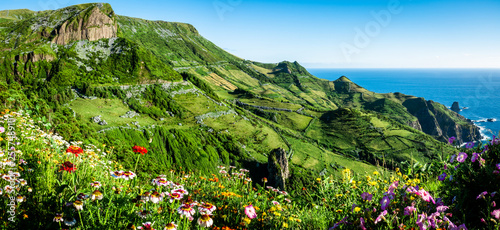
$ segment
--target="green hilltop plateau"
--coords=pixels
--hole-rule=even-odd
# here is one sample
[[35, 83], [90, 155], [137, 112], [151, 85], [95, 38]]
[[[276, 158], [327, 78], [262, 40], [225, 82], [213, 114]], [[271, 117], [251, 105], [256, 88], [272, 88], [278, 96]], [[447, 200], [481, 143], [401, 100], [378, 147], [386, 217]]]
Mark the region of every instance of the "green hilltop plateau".
[[438, 103], [399, 93], [378, 94], [367, 90], [343, 76], [334, 81], [320, 79], [312, 75], [297, 62], [263, 63], [242, 59], [227, 52], [201, 36], [192, 25], [174, 22], [154, 21], [116, 15], [109, 4], [94, 3], [77, 5], [48, 11], [10, 10], [0, 11], [0, 109], [25, 110], [48, 131], [57, 133], [67, 140], [111, 146], [118, 152], [114, 157], [126, 167], [134, 168], [135, 156], [130, 149], [131, 145], [145, 146], [150, 152], [144, 156], [144, 166], [139, 168], [139, 175], [158, 174], [176, 166], [195, 171], [210, 172], [219, 164], [237, 165], [253, 169], [255, 178], [266, 174], [269, 153], [280, 147], [286, 151], [291, 170], [290, 186], [302, 187], [307, 181], [303, 175], [336, 174], [345, 166], [357, 172], [371, 171], [378, 165], [391, 169], [412, 162], [429, 162], [457, 150], [446, 144], [449, 137], [457, 137], [458, 143], [480, 140], [479, 129], [468, 120]]

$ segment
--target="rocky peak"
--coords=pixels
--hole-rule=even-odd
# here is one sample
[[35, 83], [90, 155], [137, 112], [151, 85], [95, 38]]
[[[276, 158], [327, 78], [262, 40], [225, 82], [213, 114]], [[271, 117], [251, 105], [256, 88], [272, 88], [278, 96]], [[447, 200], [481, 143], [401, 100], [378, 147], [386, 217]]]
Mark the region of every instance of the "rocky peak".
[[65, 45], [72, 41], [83, 40], [95, 41], [104, 38], [112, 38], [117, 36], [117, 25], [114, 19], [114, 14], [111, 10], [110, 14], [106, 14], [100, 9], [99, 5], [93, 5], [84, 10], [79, 14], [66, 20], [62, 25], [52, 31], [55, 36], [51, 42], [60, 45]]
[[457, 112], [461, 111], [460, 110], [459, 103], [457, 102], [453, 102], [452, 107], [451, 105], [451, 110]]
[[288, 160], [286, 151], [282, 148], [277, 148], [270, 153], [268, 157], [268, 170], [269, 176], [268, 176], [270, 184], [282, 190], [285, 190], [285, 183], [286, 179], [288, 179], [290, 175], [289, 171]]

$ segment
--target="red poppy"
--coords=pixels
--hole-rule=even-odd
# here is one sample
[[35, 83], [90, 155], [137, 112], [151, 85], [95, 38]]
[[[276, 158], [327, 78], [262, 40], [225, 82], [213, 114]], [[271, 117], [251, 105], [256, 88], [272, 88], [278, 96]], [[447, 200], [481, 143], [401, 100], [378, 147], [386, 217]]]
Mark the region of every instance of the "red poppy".
[[60, 170], [61, 171], [63, 170], [68, 172], [70, 173], [75, 171], [76, 169], [72, 163], [68, 161], [65, 162], [61, 165]]
[[138, 146], [136, 145], [132, 148], [135, 153], [141, 153], [143, 155], [147, 153], [148, 152], [146, 148], [144, 147]]
[[73, 146], [69, 146], [66, 151], [67, 153], [70, 152], [74, 154], [75, 154], [75, 155], [77, 158], [79, 154], [83, 153], [83, 149], [81, 147]]

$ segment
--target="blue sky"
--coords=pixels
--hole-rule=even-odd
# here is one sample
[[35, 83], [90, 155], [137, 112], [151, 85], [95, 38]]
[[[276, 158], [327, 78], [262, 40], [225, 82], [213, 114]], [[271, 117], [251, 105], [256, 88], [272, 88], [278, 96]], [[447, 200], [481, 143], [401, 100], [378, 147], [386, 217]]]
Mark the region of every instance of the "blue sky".
[[[159, 0], [155, 1], [119, 0], [108, 0], [117, 14], [154, 20], [185, 22], [194, 25], [202, 35], [224, 49], [242, 58], [263, 62], [296, 61], [310, 68], [500, 68], [500, 0], [485, 1], [443, 0], [439, 1], [421, 0], [328, 0], [291, 0], [287, 1], [275, 0]], [[1, 9], [11, 9], [26, 8], [33, 10], [55, 9], [75, 4], [94, 1], [72, 0], [12, 0], [2, 3]]]

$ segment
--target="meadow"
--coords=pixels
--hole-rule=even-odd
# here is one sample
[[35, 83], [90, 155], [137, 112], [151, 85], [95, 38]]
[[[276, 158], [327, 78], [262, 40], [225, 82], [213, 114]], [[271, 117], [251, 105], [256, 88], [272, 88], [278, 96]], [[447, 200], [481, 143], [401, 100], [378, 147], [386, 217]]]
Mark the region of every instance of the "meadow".
[[[84, 142], [67, 142], [61, 137], [41, 130], [36, 122], [28, 114], [4, 110], [0, 122], [0, 155], [2, 159], [0, 199], [2, 229], [235, 229], [465, 229], [499, 229], [500, 210], [496, 205], [500, 196], [496, 196], [500, 185], [494, 182], [500, 177], [500, 139], [493, 139], [485, 145], [474, 146], [471, 142], [458, 153], [427, 165], [412, 164], [405, 168], [390, 171], [379, 167], [366, 167], [366, 171], [344, 167], [335, 174], [311, 178], [313, 185], [294, 190], [285, 191], [269, 186], [265, 177], [253, 181], [249, 170], [221, 164], [210, 173], [184, 171], [182, 167], [165, 168], [162, 174], [155, 175], [135, 173], [147, 165], [145, 156], [152, 153], [147, 148], [131, 144], [127, 147], [136, 160], [126, 168], [118, 162], [111, 160], [116, 152], [114, 146], [84, 144]], [[455, 143], [450, 138], [450, 146]]]

